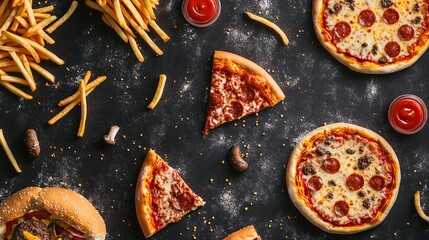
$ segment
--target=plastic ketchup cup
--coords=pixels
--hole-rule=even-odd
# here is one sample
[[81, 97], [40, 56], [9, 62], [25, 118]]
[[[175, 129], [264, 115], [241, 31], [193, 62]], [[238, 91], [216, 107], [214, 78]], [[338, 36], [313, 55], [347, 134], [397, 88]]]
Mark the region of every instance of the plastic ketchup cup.
[[216, 21], [220, 13], [221, 9], [221, 5], [220, 0], [183, 0], [182, 5], [182, 12], [186, 20], [191, 24], [198, 27], [204, 27], [210, 25]]
[[391, 102], [388, 112], [388, 118], [391, 125], [395, 130], [401, 133], [406, 134], [413, 134], [417, 132], [422, 129], [426, 122], [427, 118], [427, 109], [425, 104], [422, 99], [414, 95], [409, 94], [405, 94], [398, 97]]

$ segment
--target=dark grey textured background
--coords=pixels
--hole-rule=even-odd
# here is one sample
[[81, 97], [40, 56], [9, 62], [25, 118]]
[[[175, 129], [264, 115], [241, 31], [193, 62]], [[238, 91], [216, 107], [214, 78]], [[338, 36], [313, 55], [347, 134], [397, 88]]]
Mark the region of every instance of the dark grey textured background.
[[[389, 75], [364, 75], [352, 72], [332, 58], [318, 42], [312, 28], [310, 1], [273, 0], [253, 1], [222, 1], [222, 12], [217, 22], [208, 28], [195, 28], [185, 22], [180, 10], [181, 1], [162, 0], [157, 12], [157, 23], [170, 35], [171, 40], [165, 44], [153, 33], [149, 33], [165, 54], [158, 58], [139, 38], [146, 61], [138, 64], [129, 46], [124, 43], [101, 20], [99, 13], [90, 10], [81, 1], [75, 15], [52, 35], [57, 43], [49, 48], [67, 62], [63, 67], [48, 63], [42, 64], [57, 77], [57, 83], [46, 86], [43, 79], [38, 76], [38, 88], [32, 101], [22, 101], [4, 89], [0, 88], [0, 122], [10, 146], [23, 170], [23, 174], [16, 174], [8, 161], [4, 152], [0, 150], [0, 200], [27, 186], [66, 186], [86, 196], [105, 218], [108, 230], [108, 239], [144, 239], [134, 213], [134, 188], [139, 170], [148, 149], [153, 148], [173, 167], [177, 169], [193, 190], [204, 198], [206, 205], [155, 235], [152, 239], [220, 239], [231, 232], [253, 223], [263, 239], [427, 239], [429, 235], [429, 224], [419, 218], [414, 208], [412, 198], [414, 191], [422, 190], [424, 206], [429, 206], [427, 187], [429, 156], [429, 130], [427, 125], [419, 134], [407, 136], [396, 133], [389, 125], [386, 114], [390, 102], [399, 95], [406, 93], [416, 94], [428, 102], [428, 53], [409, 69]], [[342, 121], [356, 124], [373, 129], [389, 141], [399, 157], [402, 170], [402, 182], [397, 202], [384, 222], [374, 229], [353, 236], [339, 236], [327, 234], [312, 225], [294, 207], [286, 193], [284, 167], [295, 144], [304, 134], [321, 125]], [[205, 121], [208, 89], [211, 73], [211, 58], [215, 49], [230, 51], [251, 59], [269, 71], [286, 94], [285, 103], [214, 130], [206, 138], [200, 134]], [[75, 92], [86, 70], [91, 70], [94, 76], [105, 75], [109, 78], [88, 97], [88, 118], [85, 138], [76, 138], [80, 114], [79, 107], [53, 126], [48, 126], [47, 121], [62, 109], [56, 106], [59, 100]], [[229, 166], [221, 163], [232, 144], [240, 144], [251, 168], [242, 175], [235, 174]], [[258, 12], [277, 23], [287, 34], [291, 42], [289, 46], [283, 46], [276, 34], [244, 16], [243, 11]], [[42, 147], [42, 157], [32, 161], [28, 158], [22, 140], [23, 132], [29, 128], [36, 128]], [[161, 73], [168, 75], [165, 92], [158, 106], [151, 112], [145, 108], [152, 97]], [[121, 127], [115, 147], [104, 146], [101, 138], [113, 123]], [[49, 1], [56, 6], [55, 14], [61, 16], [69, 6], [70, 1]]]

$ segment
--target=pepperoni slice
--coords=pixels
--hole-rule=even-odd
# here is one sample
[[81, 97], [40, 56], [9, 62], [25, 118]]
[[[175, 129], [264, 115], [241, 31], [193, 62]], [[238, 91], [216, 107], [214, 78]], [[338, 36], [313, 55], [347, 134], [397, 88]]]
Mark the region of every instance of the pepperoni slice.
[[226, 107], [225, 108], [223, 112], [224, 112], [225, 118], [227, 121], [231, 121], [236, 119], [240, 117], [242, 115], [243, 111], [243, 106], [241, 103], [234, 101], [233, 101]]
[[399, 38], [404, 41], [408, 41], [412, 39], [413, 39], [414, 35], [414, 30], [412, 26], [408, 25], [403, 25], [399, 28], [398, 32]]
[[250, 102], [254, 100], [256, 93], [255, 95], [255, 91], [252, 87], [248, 86], [244, 86], [242, 89], [242, 90], [239, 94], [238, 92], [238, 97], [242, 100], [246, 102]]
[[331, 174], [333, 174], [339, 171], [340, 167], [340, 162], [335, 158], [327, 158], [323, 163], [323, 167], [325, 171]]
[[385, 23], [390, 24], [395, 24], [399, 19], [399, 15], [398, 11], [392, 8], [388, 8], [390, 9], [385, 10], [383, 14], [383, 19]]
[[363, 176], [362, 176], [358, 174], [353, 174], [349, 175], [346, 181], [346, 183], [350, 190], [355, 191], [362, 188], [364, 185], [364, 180]]
[[323, 180], [318, 176], [312, 176], [307, 182], [307, 186], [310, 190], [315, 191], [316, 191], [320, 190], [323, 186]]
[[221, 94], [217, 92], [212, 92], [210, 95], [209, 106], [213, 108], [217, 108], [218, 107], [222, 104], [223, 100], [223, 98]]
[[337, 216], [342, 217], [348, 214], [349, 210], [349, 206], [348, 203], [342, 200], [341, 201], [337, 201], [334, 205], [334, 211]]
[[385, 186], [385, 181], [384, 177], [377, 175], [375, 176], [374, 176], [369, 180], [369, 184], [372, 189], [376, 191], [378, 191], [382, 190]]
[[398, 43], [395, 41], [390, 41], [385, 45], [384, 49], [387, 55], [392, 58], [398, 56], [400, 52], [401, 49], [399, 43]]
[[371, 26], [375, 23], [376, 19], [374, 12], [368, 9], [364, 10], [359, 14], [359, 22], [362, 26], [366, 27], [370, 27]]
[[337, 39], [341, 39], [347, 37], [351, 32], [351, 28], [349, 24], [346, 22], [342, 21], [337, 23], [336, 23], [333, 29], [334, 37]]

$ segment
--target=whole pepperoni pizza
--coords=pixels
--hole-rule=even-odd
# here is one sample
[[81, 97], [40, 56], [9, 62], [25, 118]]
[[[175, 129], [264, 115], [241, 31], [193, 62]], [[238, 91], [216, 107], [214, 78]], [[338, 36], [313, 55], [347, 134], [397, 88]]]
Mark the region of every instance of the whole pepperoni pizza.
[[395, 202], [398, 192], [401, 178], [398, 160], [395, 153], [389, 144], [382, 137], [370, 130], [356, 125], [343, 123], [337, 123], [318, 128], [305, 136], [298, 142], [291, 155], [287, 168], [286, 180], [288, 191], [293, 203], [308, 220], [323, 230], [330, 233], [345, 234], [357, 233], [376, 226], [384, 220]]
[[357, 72], [378, 74], [389, 73], [401, 70], [410, 66], [425, 52], [429, 44], [429, 0], [370, 0], [366, 1], [350, 0], [313, 0], [313, 21], [315, 30], [319, 40], [326, 49], [339, 61]]

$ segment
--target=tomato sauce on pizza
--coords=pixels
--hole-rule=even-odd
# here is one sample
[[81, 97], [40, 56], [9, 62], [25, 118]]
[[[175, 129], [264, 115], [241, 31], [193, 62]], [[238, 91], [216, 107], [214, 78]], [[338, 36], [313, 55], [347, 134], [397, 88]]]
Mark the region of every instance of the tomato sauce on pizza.
[[287, 175], [288, 190], [294, 203], [305, 216], [322, 229], [329, 232], [344, 233], [363, 230], [376, 225], [382, 221], [394, 203], [399, 188], [400, 178], [399, 165], [395, 154], [388, 143], [373, 132], [354, 125], [345, 124], [323, 127], [314, 131], [302, 139], [293, 152], [288, 166]]
[[314, 0], [313, 5], [314, 23], [317, 34], [324, 47], [339, 60], [354, 70], [365, 73], [385, 73], [400, 70], [414, 63], [424, 52], [427, 48], [429, 35], [429, 0], [408, 1], [404, 0], [374, 0], [366, 1], [344, 0]]
[[265, 108], [273, 106], [280, 101], [284, 99], [284, 95], [278, 85], [264, 69], [247, 59], [232, 53], [220, 51], [216, 51], [214, 56], [208, 108], [206, 122], [203, 134], [207, 135], [209, 131], [223, 124], [243, 117], [251, 114], [256, 113]]

